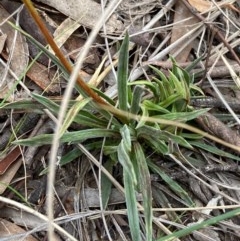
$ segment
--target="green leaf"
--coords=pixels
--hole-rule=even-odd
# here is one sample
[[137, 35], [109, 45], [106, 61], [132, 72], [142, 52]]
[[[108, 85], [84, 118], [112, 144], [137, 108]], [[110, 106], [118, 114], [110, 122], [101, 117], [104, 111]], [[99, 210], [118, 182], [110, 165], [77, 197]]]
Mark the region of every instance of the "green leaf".
[[189, 73], [185, 70], [178, 66], [174, 58], [172, 57], [170, 57], [173, 64], [173, 68], [172, 71], [175, 76], [182, 82], [185, 82], [187, 87], [188, 85], [189, 87], [190, 82], [190, 78]]
[[194, 203], [191, 199], [186, 191], [176, 182], [171, 178], [163, 171], [162, 171], [160, 167], [152, 163], [152, 161], [148, 161], [148, 165], [152, 170], [154, 172], [160, 175], [161, 177], [170, 188], [179, 196], [190, 206], [193, 206], [194, 204]]
[[[106, 209], [109, 199], [111, 193], [112, 183], [107, 176], [103, 173], [102, 172], [101, 183], [101, 187], [102, 193], [101, 191], [102, 197], [102, 201], [103, 209]], [[116, 164], [110, 159], [106, 161], [103, 166], [104, 166], [106, 170], [108, 170], [109, 173], [112, 174], [113, 166]]]
[[[118, 137], [118, 132], [116, 131], [105, 129], [85, 129], [87, 130], [76, 131], [65, 133], [63, 135], [60, 139], [61, 144], [62, 143], [69, 142], [82, 142], [89, 139], [111, 137], [111, 138]], [[53, 135], [54, 134], [43, 134], [31, 138], [25, 139], [21, 139], [13, 142], [16, 144], [28, 146], [39, 146], [52, 143]]]
[[179, 100], [182, 100], [183, 99], [182, 96], [181, 96], [177, 93], [176, 93], [166, 98], [166, 99], [159, 103], [160, 106], [164, 108], [166, 108], [173, 104]]
[[140, 109], [140, 104], [144, 89], [139, 86], [135, 86], [134, 90], [133, 91], [133, 95], [132, 99], [131, 108], [130, 112], [133, 114], [138, 114], [138, 113]]
[[128, 217], [130, 230], [132, 238], [133, 241], [141, 241], [139, 219], [137, 204], [136, 196], [134, 187], [135, 185], [132, 177], [129, 172], [126, 171], [126, 169], [124, 169], [123, 174], [124, 184], [126, 200]]
[[8, 184], [1, 181], [0, 182], [0, 186], [3, 186], [7, 188], [18, 197], [19, 200], [27, 205], [27, 206], [32, 207], [32, 205], [20, 192]]
[[191, 149], [193, 148], [182, 136], [171, 133], [167, 131], [163, 131], [153, 127], [144, 125], [146, 126], [139, 127], [137, 130], [137, 136], [140, 137], [144, 138], [148, 135], [150, 139], [152, 137], [153, 139], [158, 138], [158, 139], [166, 142], [170, 142], [170, 141], [185, 147]]
[[19, 27], [18, 27], [10, 22], [8, 22], [12, 27], [16, 29], [20, 32], [31, 42], [40, 50], [48, 57], [50, 58], [52, 62], [56, 64], [62, 71], [65, 74], [69, 75], [68, 71], [67, 71], [63, 65], [56, 56], [51, 53], [47, 48], [40, 43], [34, 38], [22, 29]]
[[144, 80], [137, 80], [133, 82], [129, 82], [128, 85], [129, 86], [143, 85], [151, 91], [152, 91], [155, 97], [158, 97], [156, 96], [160, 94], [158, 93], [159, 91], [157, 87], [156, 88], [156, 83], [151, 82]]
[[[74, 148], [74, 149], [70, 151], [63, 156], [61, 157], [60, 162], [61, 163], [59, 163], [61, 167], [73, 161], [74, 160], [75, 160], [82, 155], [82, 151], [78, 148]], [[85, 146], [84, 147], [88, 150], [90, 149]]]
[[[79, 148], [74, 148], [74, 149], [68, 152], [63, 156], [62, 156], [60, 160], [59, 165], [61, 167], [71, 162], [76, 160], [80, 157], [81, 157], [83, 153], [82, 152]], [[84, 148], [89, 151], [94, 150], [100, 150], [102, 147], [102, 140], [98, 141], [94, 141], [90, 143], [86, 144], [84, 144]], [[39, 175], [42, 175], [47, 173], [48, 171], [48, 167], [41, 171]], [[105, 145], [112, 144], [112, 142], [111, 140], [109, 144], [107, 140]]]
[[194, 119], [199, 116], [209, 111], [209, 107], [208, 109], [206, 108], [207, 109], [202, 109], [196, 110], [189, 112], [177, 112], [173, 113], [165, 114], [158, 116], [153, 116], [157, 118], [158, 117], [164, 119], [170, 120], [174, 120], [184, 122]]
[[170, 153], [170, 151], [168, 145], [162, 140], [158, 137], [157, 137], [150, 135], [146, 135], [141, 137], [143, 138], [147, 141], [146, 143], [153, 149], [164, 155], [166, 155]]
[[53, 112], [55, 114], [59, 112], [59, 107], [60, 109], [59, 105], [54, 102], [48, 98], [41, 95], [35, 94], [37, 93], [32, 93], [33, 98], [38, 102], [42, 104], [44, 106], [49, 110]]
[[128, 152], [131, 152], [131, 138], [130, 131], [127, 125], [124, 125], [120, 130], [120, 131], [122, 138], [123, 143], [125, 147]]
[[173, 241], [177, 239], [178, 238], [180, 238], [190, 234], [194, 231], [202, 229], [212, 225], [215, 224], [219, 223], [224, 220], [240, 215], [240, 208], [238, 208], [233, 210], [217, 216], [193, 225], [192, 225], [181, 230], [173, 233], [164, 237], [157, 239], [157, 241]]
[[128, 109], [128, 88], [127, 84], [128, 78], [128, 72], [129, 52], [129, 36], [127, 32], [126, 35], [121, 46], [119, 54], [119, 59], [117, 76], [118, 88], [118, 93], [119, 109], [122, 110], [127, 111]]
[[193, 93], [193, 90], [196, 92], [200, 93], [202, 96], [206, 96], [205, 95], [202, 89], [198, 86], [194, 84], [190, 84], [190, 89]]
[[137, 161], [139, 169], [139, 173], [140, 179], [139, 177], [141, 191], [143, 196], [143, 201], [144, 213], [146, 232], [146, 240], [148, 241], [152, 241], [152, 195], [151, 182], [150, 175], [147, 163], [145, 157], [144, 152], [141, 146], [138, 142], [134, 142], [134, 155]]
[[153, 69], [156, 74], [159, 75], [162, 81], [168, 82], [168, 80], [165, 74], [155, 67], [150, 65], [150, 68]]
[[155, 81], [158, 85], [160, 96], [160, 101], [162, 101], [164, 100], [173, 94], [174, 94], [174, 88], [175, 86], [170, 82], [172, 81], [168, 80], [166, 76], [159, 70], [154, 67], [153, 66], [154, 71], [160, 76], [161, 80], [160, 80], [155, 77], [153, 77], [153, 81]]
[[105, 155], [109, 155], [117, 152], [117, 150], [118, 146], [114, 146], [112, 142], [110, 146], [109, 146], [105, 144], [104, 149], [103, 147], [104, 153]]
[[216, 147], [212, 146], [208, 144], [206, 144], [200, 141], [190, 141], [188, 142], [192, 145], [200, 148], [214, 154], [225, 157], [235, 160], [240, 161], [240, 157], [237, 156], [222, 150]]
[[[59, 164], [60, 166], [61, 167], [75, 160], [81, 156], [82, 155], [82, 151], [78, 148], [74, 148], [74, 149], [65, 154], [60, 160]], [[84, 145], [84, 148], [89, 151], [92, 150], [100, 149], [102, 146], [102, 140], [98, 141], [95, 141]]]
[[168, 140], [169, 141], [173, 142], [189, 149], [193, 149], [193, 148], [189, 142], [185, 140], [182, 136], [178, 135], [176, 135], [167, 131], [162, 131], [161, 134], [161, 138], [166, 141]]
[[[165, 188], [163, 185], [158, 182], [154, 182], [153, 186], [152, 184], [154, 203], [156, 203], [157, 204], [155, 205], [163, 208], [169, 208], [169, 205], [171, 202], [167, 197], [165, 194], [164, 189], [168, 190], [167, 191], [168, 194], [169, 192], [168, 187]], [[167, 211], [165, 212], [169, 220], [174, 220], [174, 222], [181, 222], [181, 221], [179, 217], [177, 213], [176, 215], [176, 212], [172, 210], [173, 211]], [[175, 195], [171, 193], [171, 195], [169, 196]], [[179, 199], [178, 196], [177, 198]]]
[[169, 81], [171, 81], [173, 83], [175, 91], [181, 96], [183, 97], [181, 98], [187, 99], [187, 95], [186, 90], [181, 82], [170, 70], [169, 73]]
[[188, 89], [191, 83], [190, 79], [191, 81], [191, 79], [189, 74], [190, 73], [185, 70], [179, 67], [178, 68], [178, 72], [180, 72], [179, 75], [181, 77], [184, 83], [185, 81], [186, 84], [186, 86]]
[[29, 100], [22, 100], [9, 103], [6, 103], [1, 106], [0, 109], [25, 109], [29, 110], [30, 109], [35, 112], [42, 113], [43, 113], [42, 109], [42, 105], [39, 103], [31, 99], [27, 99]]
[[[147, 109], [142, 105], [141, 104], [142, 116], [144, 117], [148, 117], [149, 115], [149, 113]], [[146, 121], [141, 118], [138, 122], [136, 128], [135, 126], [135, 130], [140, 127], [144, 125], [145, 125]]]
[[203, 138], [203, 136], [199, 134], [194, 133], [190, 133], [182, 132], [181, 135], [183, 138], [195, 140], [199, 140]]
[[129, 173], [130, 176], [132, 177], [134, 185], [137, 185], [137, 180], [133, 164], [130, 157], [132, 148], [131, 143], [131, 137], [129, 129], [127, 125], [124, 125], [120, 130], [120, 131], [122, 138], [122, 139], [117, 149], [118, 160], [121, 164], [122, 165], [124, 170]]
[[107, 126], [107, 121], [102, 118], [99, 118], [96, 114], [92, 114], [90, 110], [81, 110], [79, 114], [74, 118], [74, 122], [76, 122], [76, 123], [90, 127], [94, 127], [103, 128]]
[[204, 56], [200, 56], [200, 57], [196, 59], [188, 66], [184, 69], [184, 70], [189, 73], [190, 71], [194, 69], [199, 62], [204, 58]]
[[137, 180], [135, 172], [134, 167], [131, 161], [130, 154], [126, 148], [126, 143], [125, 145], [123, 139], [120, 144], [118, 146], [117, 150], [118, 160], [121, 164], [125, 172], [128, 172], [131, 177], [133, 181], [134, 185], [137, 185]]
[[[74, 122], [85, 125], [89, 127], [99, 127], [101, 128], [107, 125], [107, 123], [103, 118], [99, 118], [92, 114], [91, 113], [93, 108], [95, 111], [94, 107], [91, 107], [92, 109], [88, 109], [88, 111], [81, 110], [80, 113], [77, 114], [74, 119]], [[53, 101], [43, 96], [34, 93], [32, 94], [35, 100], [40, 103], [56, 115], [59, 113], [59, 105], [57, 104]], [[79, 106], [80, 108], [85, 107], [86, 104], [84, 100]], [[106, 120], [109, 120], [110, 116], [110, 114], [108, 113], [106, 113]], [[113, 117], [113, 121], [115, 124], [119, 124], [118, 123]], [[98, 110], [102, 112], [100, 113], [103, 114], [107, 111], [102, 110]], [[74, 101], [73, 104], [80, 103]], [[89, 102], [87, 99], [86, 102]]]
[[172, 63], [172, 73], [177, 76], [177, 65], [176, 61], [173, 56], [170, 56], [170, 59]]
[[144, 100], [142, 104], [142, 106], [148, 110], [156, 111], [166, 114], [170, 113], [170, 111], [161, 106], [161, 105], [153, 103], [152, 101], [148, 100]]
[[97, 88], [91, 86], [92, 89], [101, 97], [105, 100], [107, 100], [105, 101], [112, 105], [115, 105], [115, 103], [111, 98], [106, 95], [101, 91]]

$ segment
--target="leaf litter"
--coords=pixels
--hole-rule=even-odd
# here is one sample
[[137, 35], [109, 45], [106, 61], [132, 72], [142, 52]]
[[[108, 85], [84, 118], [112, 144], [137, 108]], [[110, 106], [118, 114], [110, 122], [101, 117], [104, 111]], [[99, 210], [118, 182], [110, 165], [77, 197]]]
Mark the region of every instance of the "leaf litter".
[[[139, 182], [137, 160], [133, 159], [131, 145], [127, 149], [124, 138], [120, 149], [120, 135], [114, 135], [121, 127], [121, 120], [97, 109], [93, 110], [91, 104], [87, 104], [79, 109], [69, 121], [67, 131], [84, 135], [84, 129], [88, 126], [101, 129], [95, 139], [79, 138], [82, 144], [106, 169], [116, 184], [135, 189], [138, 212], [150, 216], [144, 218], [139, 214], [140, 226], [135, 232], [126, 210], [134, 195], [125, 196], [103, 177], [100, 171], [78, 147], [78, 142], [69, 140], [59, 146], [56, 163], [57, 167], [55, 185], [54, 218], [63, 218], [63, 222], [56, 220], [70, 235], [73, 240], [132, 240], [133, 234], [140, 231], [142, 236], [133, 236], [138, 240], [165, 240], [165, 236], [190, 225], [224, 214], [234, 204], [239, 204], [239, 170], [237, 163], [239, 153], [234, 152], [223, 146], [209, 141], [196, 134], [185, 132], [179, 128], [172, 129], [168, 126], [152, 124], [151, 128], [166, 137], [160, 141], [143, 128], [139, 137], [134, 133], [147, 123], [139, 121], [137, 127], [132, 120], [127, 128], [133, 144], [140, 139], [147, 142], [141, 147], [144, 152], [141, 162], [150, 164], [141, 168], [141, 173], [150, 178], [147, 182]], [[239, 147], [239, 130], [238, 125], [223, 103], [219, 104], [219, 98], [209, 81], [209, 77], [215, 83], [222, 98], [227, 100], [238, 118], [239, 91], [234, 78], [239, 76], [239, 3], [235, 1], [156, 1], [137, 0], [133, 1], [122, 1], [106, 23], [93, 43], [81, 69], [81, 74], [88, 80], [102, 73], [101, 81], [91, 81], [98, 84], [99, 95], [116, 103], [120, 97], [126, 110], [132, 102], [131, 109], [152, 116], [161, 116], [158, 111], [172, 112], [177, 115], [184, 107], [189, 112], [206, 107], [211, 110], [188, 123]], [[1, 20], [1, 82], [0, 133], [1, 151], [0, 174], [2, 195], [26, 204], [31, 200], [31, 207], [39, 213], [46, 214], [46, 176], [48, 172], [50, 145], [42, 141], [42, 146], [34, 147], [27, 147], [16, 145], [18, 139], [34, 140], [34, 136], [46, 137], [54, 131], [60, 103], [67, 85], [68, 74], [60, 71], [58, 63], [49, 58], [48, 52], [52, 53], [37, 26], [29, 28], [29, 22], [34, 20], [27, 14], [22, 14], [26, 17], [21, 19], [22, 4], [17, 3], [15, 8], [10, 7], [9, 1], [1, 0]], [[51, 33], [60, 36], [61, 50], [73, 66], [81, 52], [85, 43], [98, 20], [104, 7], [99, 1], [68, 1], [40, 0], [35, 3]], [[144, 80], [142, 87], [144, 91], [135, 90], [126, 97], [117, 92], [117, 68], [110, 64], [115, 60], [119, 62], [118, 53], [126, 29], [129, 29], [130, 36], [129, 57], [129, 72], [122, 76], [133, 85], [136, 80]], [[233, 216], [228, 220], [185, 234], [184, 240], [239, 240], [238, 225], [239, 217]], [[35, 219], [29, 213], [25, 213], [22, 219], [18, 218], [20, 210], [7, 208], [1, 215], [2, 219], [1, 223], [10, 222], [13, 228], [10, 237], [19, 233], [18, 227], [28, 228], [20, 234], [27, 235], [27, 230], [31, 230], [37, 240], [45, 240], [47, 233], [47, 225], [41, 227], [41, 220], [37, 220], [34, 227], [28, 219]], [[185, 78], [183, 70], [191, 65], [189, 83], [193, 85], [189, 101], [182, 83], [174, 82], [170, 70], [180, 78]], [[132, 185], [128, 175], [117, 161], [117, 149], [120, 156], [126, 158], [131, 164], [132, 171], [136, 176], [137, 184]], [[164, 95], [173, 99], [168, 105], [152, 111], [140, 102], [146, 99], [162, 104]], [[146, 197], [139, 184], [150, 182], [154, 191], [152, 201]], [[149, 64], [158, 68], [172, 83], [158, 81]], [[18, 25], [45, 48], [36, 47], [23, 32], [18, 31]], [[196, 175], [192, 177], [186, 172], [172, 159], [171, 154]], [[77, 87], [73, 92], [69, 107], [69, 111], [79, 97]], [[101, 193], [110, 193], [105, 211], [102, 206]], [[66, 240], [66, 236], [56, 231], [56, 240]], [[211, 189], [196, 179], [197, 176], [212, 185]], [[175, 212], [170, 209], [179, 207], [186, 208], [186, 212]], [[198, 211], [198, 207], [210, 207], [207, 214]], [[174, 72], [175, 64], [169, 59], [172, 55], [180, 68]], [[15, 25], [15, 29], [3, 20], [8, 18]], [[194, 203], [195, 211], [187, 211], [190, 203]], [[32, 99], [28, 92], [40, 95], [37, 99]], [[110, 139], [107, 135], [108, 128], [113, 130]], [[165, 213], [161, 212], [161, 208], [169, 208]], [[132, 218], [138, 214], [132, 209]], [[170, 92], [178, 87], [182, 91]], [[135, 97], [137, 101], [124, 101]], [[152, 231], [149, 222], [149, 217], [152, 221]], [[226, 54], [222, 62], [221, 54]], [[1, 228], [1, 238], [5, 234]], [[148, 102], [149, 108], [155, 106]], [[178, 133], [181, 138], [173, 137]], [[226, 195], [219, 195], [219, 190]], [[199, 58], [198, 64], [193, 62]], [[209, 100], [203, 104], [204, 98]], [[33, 66], [28, 70], [29, 63]], [[161, 218], [162, 224], [156, 219]], [[101, 177], [104, 181], [101, 187]], [[235, 230], [230, 225], [236, 225]], [[147, 226], [142, 228], [145, 221]], [[108, 61], [102, 62], [105, 57]]]

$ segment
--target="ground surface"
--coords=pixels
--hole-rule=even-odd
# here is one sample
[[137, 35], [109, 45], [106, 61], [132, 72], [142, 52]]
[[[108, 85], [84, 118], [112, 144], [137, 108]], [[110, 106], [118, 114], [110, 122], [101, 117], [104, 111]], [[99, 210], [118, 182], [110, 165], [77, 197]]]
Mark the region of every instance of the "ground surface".
[[[0, 0], [0, 7], [0, 61], [0, 152], [0, 180], [1, 204], [0, 240], [172, 240], [170, 234], [175, 232], [176, 240], [240, 240], [238, 211], [240, 201], [239, 188], [240, 181], [238, 164], [240, 147], [239, 126], [240, 98], [239, 85], [240, 59], [240, 32], [239, 28], [240, 6], [237, 1], [151, 1], [147, 0], [109, 1], [104, 8], [99, 1], [52, 1], [37, 1], [35, 7], [66, 58], [73, 66], [81, 63], [80, 77], [70, 95], [66, 95], [72, 80], [62, 61], [55, 57], [34, 20], [20, 2]], [[97, 100], [84, 98], [90, 95], [79, 91], [81, 79], [97, 90], [102, 99], [110, 104], [100, 109]], [[109, 18], [103, 28], [100, 19], [102, 9]], [[55, 219], [55, 233], [47, 232], [52, 225], [46, 221]], [[113, 107], [132, 114], [127, 116], [115, 112]], [[61, 137], [59, 145], [56, 138], [54, 143], [54, 131]], [[69, 98], [65, 111], [62, 103]], [[39, 55], [39, 48], [45, 53]], [[193, 230], [188, 229], [195, 224]], [[11, 20], [11, 25], [5, 20]]]

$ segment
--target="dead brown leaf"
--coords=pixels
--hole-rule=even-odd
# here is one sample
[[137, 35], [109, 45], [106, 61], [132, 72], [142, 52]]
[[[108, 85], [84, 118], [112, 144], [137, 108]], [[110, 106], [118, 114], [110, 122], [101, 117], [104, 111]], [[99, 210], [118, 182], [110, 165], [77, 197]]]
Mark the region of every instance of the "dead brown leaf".
[[[5, 237], [9, 237], [9, 238], [13, 235], [23, 233], [23, 235], [26, 231], [15, 224], [6, 220], [1, 218], [0, 221], [0, 236], [1, 238]], [[25, 241], [39, 241], [36, 239], [31, 235], [26, 235], [26, 237], [23, 236]], [[18, 240], [22, 240], [19, 238], [11, 238], [13, 239], [8, 239], [13, 241]]]
[[[8, 70], [8, 65], [15, 74], [18, 78], [24, 72], [27, 67], [28, 63], [28, 48], [25, 37], [11, 27], [6, 21], [8, 19], [14, 22], [13, 18], [9, 18], [9, 14], [0, 4], [0, 23], [4, 23], [0, 27], [1, 32], [7, 36], [5, 44], [5, 50], [3, 55], [8, 61], [5, 67], [1, 65], [0, 77], [0, 98], [5, 98], [7, 93], [8, 93], [14, 85], [15, 80], [16, 79], [9, 75]], [[12, 96], [9, 96], [8, 100], [11, 100]]]
[[[18, 77], [23, 73], [26, 68], [28, 64], [29, 53], [28, 52], [28, 48], [25, 37], [19, 32], [18, 31], [13, 29], [6, 21], [5, 23], [0, 26], [1, 31], [5, 34], [7, 35], [6, 44], [6, 46], [8, 53], [11, 53], [10, 65], [11, 69]], [[4, 22], [8, 17], [9, 19], [9, 14], [1, 5], [0, 8], [0, 23]], [[14, 22], [14, 20], [10, 18], [11, 21]]]
[[213, 5], [211, 2], [204, 0], [188, 0], [189, 3], [196, 9], [200, 12], [201, 12], [201, 13], [206, 11], [210, 9]]
[[[87, 207], [98, 207], [100, 206], [99, 199], [97, 198], [99, 194], [97, 189], [91, 188], [85, 188], [81, 193], [82, 198], [85, 199]], [[68, 204], [74, 202], [74, 196], [76, 195], [75, 191], [76, 192], [74, 188], [68, 188], [62, 186], [62, 185], [56, 187], [56, 190], [60, 198], [63, 199], [64, 195], [68, 194], [67, 196], [67, 200]], [[109, 198], [109, 205], [113, 205], [119, 203], [125, 203], [125, 198], [117, 189], [113, 188], [111, 192], [111, 194]], [[136, 197], [138, 201], [142, 201], [142, 196], [141, 194], [137, 194]]]
[[58, 26], [53, 35], [54, 35], [54, 38], [59, 48], [61, 48], [63, 45], [67, 40], [73, 33], [74, 31], [80, 27], [80, 25], [75, 21], [69, 18], [67, 18]]
[[[83, 39], [73, 35], [69, 37], [65, 44], [65, 48], [68, 53], [69, 57], [75, 61], [76, 61], [78, 56], [82, 49], [86, 41]], [[91, 48], [89, 51], [89, 52], [84, 61], [84, 64], [88, 64], [98, 66], [100, 63], [99, 55], [97, 52], [96, 48]]]
[[54, 83], [50, 80], [50, 76], [54, 76], [55, 71], [51, 69], [49, 73], [49, 69], [45, 66], [37, 62], [35, 62], [28, 71], [27, 74], [28, 77], [37, 84], [40, 88], [48, 93], [56, 93], [60, 92], [60, 87], [56, 80]]
[[16, 174], [18, 170], [22, 164], [22, 160], [20, 159], [19, 159], [12, 164], [10, 166], [2, 176], [0, 176], [0, 194], [1, 194], [6, 190], [7, 186], [8, 185], [10, 184], [13, 178]]
[[[94, 28], [94, 27], [99, 20], [102, 13], [101, 5], [98, 3], [92, 0], [60, 0], [62, 1], [54, 0], [38, 0], [38, 1], [48, 5], [56, 9], [60, 12], [67, 16], [76, 21], [80, 24], [91, 29]], [[108, 34], [114, 33], [114, 32], [123, 30], [123, 24], [121, 21], [117, 20], [117, 16], [113, 13], [106, 24], [106, 30]]]
[[10, 165], [19, 157], [21, 153], [19, 147], [17, 147], [11, 151], [7, 156], [0, 161], [0, 175], [4, 174]]
[[1, 182], [0, 189], [0, 194], [2, 194], [6, 189], [8, 184], [9, 185], [11, 183], [12, 179], [15, 175], [22, 163], [22, 160], [17, 158], [19, 157], [21, 153], [19, 147], [16, 147], [15, 149], [10, 152], [7, 156], [0, 161], [0, 184]]
[[[15, 81], [15, 78], [11, 75], [9, 73], [5, 73], [6, 69], [6, 66], [3, 66], [1, 63], [0, 65], [0, 98], [3, 99], [4, 99], [9, 92]], [[10, 94], [7, 99], [8, 101], [13, 100], [13, 94]]]
[[[194, 24], [199, 22], [199, 20], [195, 17], [192, 14], [181, 1], [177, 1], [176, 5], [175, 6], [174, 24], [173, 26], [171, 39], [171, 43], [173, 43], [186, 34], [191, 30], [194, 28]], [[189, 54], [193, 46], [193, 42], [192, 42], [175, 57], [176, 61], [182, 63], [186, 62]], [[179, 45], [178, 47], [173, 49], [170, 53], [172, 55], [179, 49]], [[191, 19], [183, 21], [182, 20], [190, 18], [191, 16], [192, 17]]]

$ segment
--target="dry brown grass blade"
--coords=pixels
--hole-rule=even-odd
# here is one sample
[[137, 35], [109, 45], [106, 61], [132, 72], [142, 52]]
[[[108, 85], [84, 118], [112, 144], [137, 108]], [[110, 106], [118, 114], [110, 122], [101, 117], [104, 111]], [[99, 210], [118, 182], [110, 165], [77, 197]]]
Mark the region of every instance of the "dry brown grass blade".
[[[55, 42], [53, 38], [49, 32], [41, 18], [34, 7], [31, 1], [29, 0], [23, 0], [24, 3], [30, 13], [36, 22], [41, 31], [49, 44], [61, 62], [69, 73], [72, 73], [72, 67], [68, 60], [65, 57]], [[82, 78], [78, 75], [77, 80], [77, 82], [81, 89], [84, 90], [87, 95], [91, 97], [95, 102], [103, 105], [107, 105], [107, 103], [100, 97], [86, 84]]]

